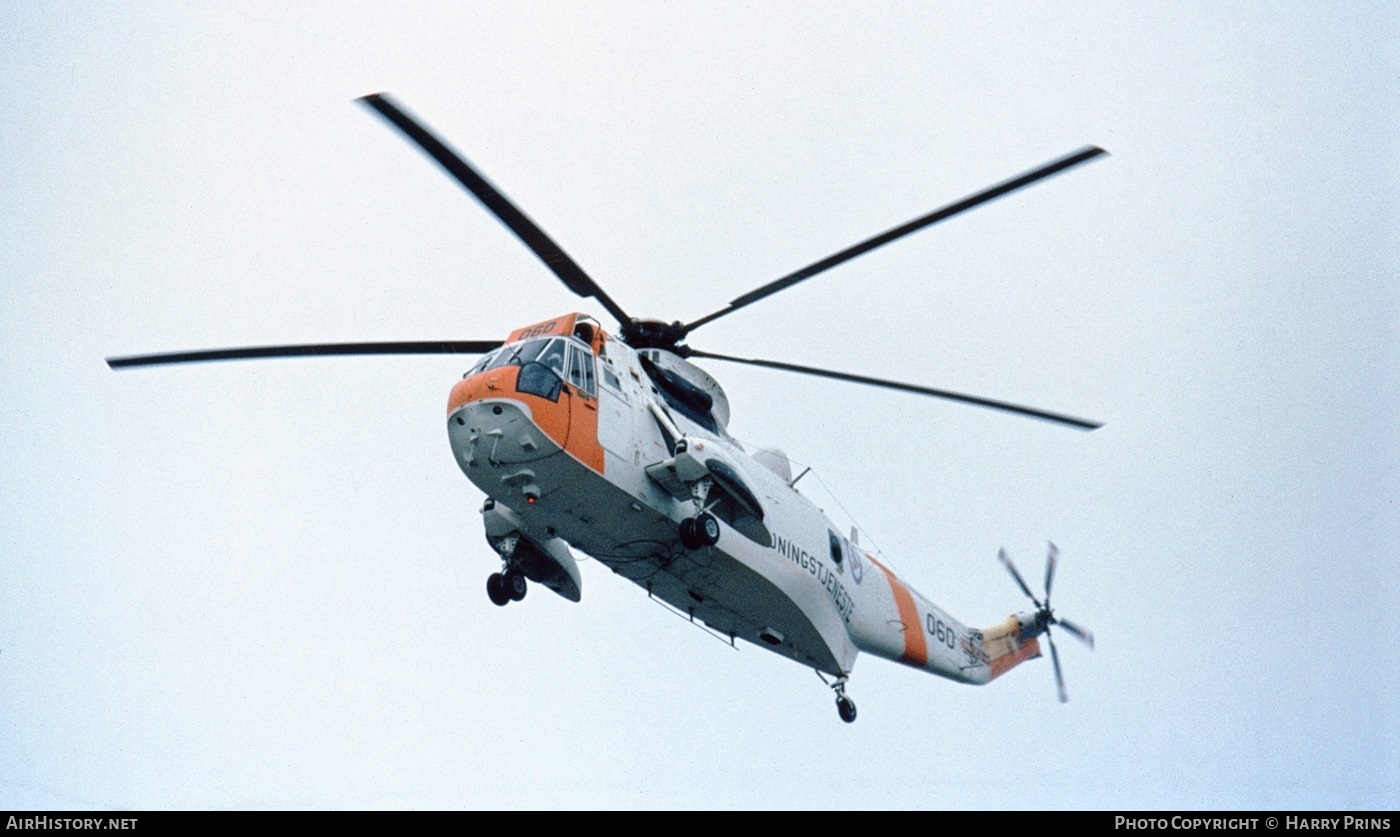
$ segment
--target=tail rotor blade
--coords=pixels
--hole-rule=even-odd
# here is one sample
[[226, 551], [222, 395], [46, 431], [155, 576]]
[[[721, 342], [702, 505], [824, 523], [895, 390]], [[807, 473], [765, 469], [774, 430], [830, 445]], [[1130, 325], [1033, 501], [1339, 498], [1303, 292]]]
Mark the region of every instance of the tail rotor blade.
[[1058, 560], [1059, 551], [1054, 543], [1050, 542], [1048, 547], [1046, 563], [1046, 569], [1044, 587], [1046, 599], [1045, 606], [1049, 608], [1051, 597], [1051, 587]]
[[998, 558], [1008, 570], [1024, 594], [1040, 609], [1041, 605], [1026, 584], [1015, 566], [1003, 548], [999, 551]]
[[1096, 646], [1092, 632], [1064, 619], [1058, 619], [1057, 624], [1062, 627], [1088, 646], [1091, 650]]
[[1067, 703], [1068, 699], [1057, 651], [1056, 647], [1047, 629], [1046, 635], [1050, 646], [1052, 660], [1059, 698], [1060, 703]]

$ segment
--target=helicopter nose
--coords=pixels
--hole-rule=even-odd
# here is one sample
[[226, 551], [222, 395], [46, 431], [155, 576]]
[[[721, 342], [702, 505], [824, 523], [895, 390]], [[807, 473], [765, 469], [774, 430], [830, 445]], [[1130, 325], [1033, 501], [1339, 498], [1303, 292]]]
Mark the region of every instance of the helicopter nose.
[[[473, 432], [473, 426], [483, 421], [493, 425], [502, 421], [511, 426], [511, 433], [527, 433], [526, 426], [534, 428], [533, 435], [547, 437], [561, 448], [566, 447], [570, 434], [570, 397], [562, 397], [562, 392], [556, 386], [553, 400], [533, 393], [528, 385], [518, 385], [521, 367], [507, 365], [465, 378], [455, 383], [449, 396], [448, 410], [449, 424], [455, 431]], [[601, 469], [601, 448], [596, 455]]]
[[449, 396], [448, 415], [452, 414], [466, 404], [512, 392], [514, 388], [505, 380], [510, 370], [509, 366], [497, 369], [485, 371], [458, 381], [453, 387]]

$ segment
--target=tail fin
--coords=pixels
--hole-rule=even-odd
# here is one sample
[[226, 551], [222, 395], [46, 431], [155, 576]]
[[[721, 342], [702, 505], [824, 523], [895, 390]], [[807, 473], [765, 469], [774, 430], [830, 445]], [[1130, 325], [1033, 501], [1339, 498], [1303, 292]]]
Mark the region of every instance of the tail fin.
[[1023, 638], [1023, 626], [1018, 617], [1013, 615], [1003, 622], [982, 631], [982, 642], [989, 659], [990, 679], [995, 679], [1022, 662], [1042, 656], [1037, 637]]

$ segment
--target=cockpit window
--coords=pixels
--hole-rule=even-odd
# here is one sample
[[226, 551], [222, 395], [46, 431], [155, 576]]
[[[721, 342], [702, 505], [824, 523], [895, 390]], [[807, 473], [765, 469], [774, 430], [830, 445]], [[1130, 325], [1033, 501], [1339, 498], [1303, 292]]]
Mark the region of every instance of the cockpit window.
[[547, 341], [547, 345], [538, 354], [538, 361], [556, 372], [562, 380], [566, 374], [566, 363], [565, 359], [566, 345], [564, 340], [555, 338]]
[[504, 347], [482, 357], [466, 376], [508, 365], [525, 366], [531, 363], [537, 363], [553, 371], [560, 380], [565, 380], [580, 390], [590, 395], [597, 395], [595, 361], [591, 350], [576, 341], [558, 337], [544, 337], [525, 341]]
[[485, 370], [501, 350], [498, 349], [483, 355], [463, 377], [470, 377]]
[[594, 364], [594, 357], [591, 352], [580, 345], [575, 343], [570, 343], [570, 360], [568, 380], [574, 386], [590, 395], [596, 395]]
[[[526, 341], [503, 348], [493, 355], [489, 356], [484, 364], [479, 364], [481, 368], [474, 371], [482, 371], [496, 368], [510, 364], [520, 366], [536, 359], [547, 344], [560, 342], [546, 338]], [[562, 365], [557, 370], [562, 375]]]

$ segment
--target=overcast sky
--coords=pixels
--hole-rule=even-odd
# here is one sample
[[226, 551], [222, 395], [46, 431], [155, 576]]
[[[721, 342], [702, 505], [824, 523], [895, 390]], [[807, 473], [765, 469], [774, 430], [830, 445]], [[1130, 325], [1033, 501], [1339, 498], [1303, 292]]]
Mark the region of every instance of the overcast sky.
[[[1393, 4], [392, 4], [238, 4], [4, 4], [0, 26], [0, 807], [1392, 808], [1400, 791], [1400, 440], [1399, 29]], [[733, 405], [732, 432], [816, 468], [800, 486], [844, 526], [852, 517], [908, 582], [969, 625], [990, 625], [1027, 604], [994, 558], [1002, 545], [1038, 580], [1049, 539], [1062, 549], [1056, 609], [1098, 634], [1096, 652], [1060, 637], [1070, 703], [1058, 705], [1048, 658], [977, 689], [862, 656], [849, 686], [861, 718], [846, 726], [813, 672], [750, 645], [734, 651], [648, 601], [642, 590], [586, 560], [580, 605], [535, 587], [523, 604], [494, 608], [483, 583], [497, 565], [483, 538], [478, 493], [451, 459], [442, 411], [467, 358], [306, 359], [110, 372], [105, 356], [256, 343], [489, 338], [566, 311], [607, 312], [570, 294], [523, 246], [414, 148], [352, 99], [388, 90], [475, 162], [631, 313], [690, 321], [765, 282], [954, 199], [1091, 143], [1112, 155], [878, 251], [695, 332], [696, 347], [922, 383], [1103, 420], [1094, 433], [857, 386], [711, 362]]]

